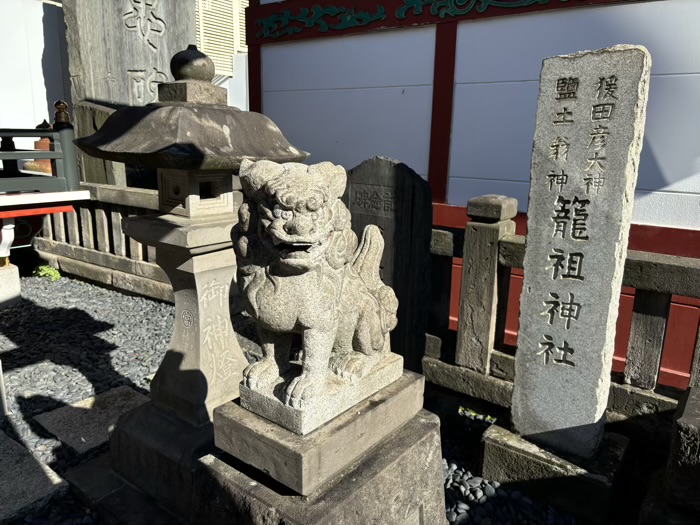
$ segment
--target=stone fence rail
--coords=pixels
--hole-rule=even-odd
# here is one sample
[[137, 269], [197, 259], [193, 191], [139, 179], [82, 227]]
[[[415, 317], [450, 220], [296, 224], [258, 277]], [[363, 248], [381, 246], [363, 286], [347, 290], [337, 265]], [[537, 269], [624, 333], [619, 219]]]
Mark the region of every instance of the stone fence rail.
[[[428, 333], [423, 368], [426, 378], [431, 382], [504, 407], [510, 407], [514, 376], [514, 349], [503, 343], [511, 269], [522, 269], [525, 250], [525, 236], [514, 234], [511, 217], [503, 220], [475, 217], [471, 219], [465, 232], [433, 229], [431, 252], [438, 268], [441, 260], [463, 257], [459, 314], [459, 328], [455, 339], [445, 329], [438, 335]], [[675, 410], [677, 395], [657, 386], [672, 295], [700, 298], [700, 260], [662, 254], [629, 250], [626, 258], [623, 286], [636, 288], [626, 363], [623, 375], [614, 373], [609, 400], [609, 409], [629, 417]], [[690, 374], [690, 386], [700, 384], [700, 337], [699, 333]]]
[[50, 264], [68, 273], [111, 286], [124, 291], [141, 294], [156, 299], [173, 302], [172, 288], [164, 272], [155, 263], [155, 249], [141, 244], [122, 233], [122, 218], [153, 213], [158, 210], [158, 196], [156, 190], [120, 187], [93, 183], [82, 183], [81, 189], [90, 191], [91, 200], [74, 204], [75, 212], [54, 214], [45, 217], [41, 236], [35, 239], [34, 244], [41, 257]]

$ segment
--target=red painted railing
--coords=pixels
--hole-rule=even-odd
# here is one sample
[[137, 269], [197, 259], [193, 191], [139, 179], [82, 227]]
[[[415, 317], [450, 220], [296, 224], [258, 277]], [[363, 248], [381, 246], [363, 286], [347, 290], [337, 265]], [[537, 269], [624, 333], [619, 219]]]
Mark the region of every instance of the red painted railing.
[[[700, 300], [673, 295], [670, 309], [658, 382], [661, 385], [684, 389], [688, 387], [694, 351], [700, 323]], [[641, 225], [632, 225], [628, 249], [688, 257], [700, 258], [700, 231]], [[613, 366], [613, 372], [624, 372], [632, 318], [632, 312], [635, 289], [622, 287]], [[504, 342], [509, 345], [517, 346], [519, 303], [522, 286], [522, 270], [512, 269], [511, 276]], [[433, 203], [433, 224], [437, 227], [463, 229], [469, 220], [464, 207]], [[457, 331], [462, 267], [462, 259], [454, 257], [452, 267], [452, 284], [450, 302], [450, 329]], [[522, 235], [526, 233], [526, 215], [521, 213], [516, 218], [516, 233]]]

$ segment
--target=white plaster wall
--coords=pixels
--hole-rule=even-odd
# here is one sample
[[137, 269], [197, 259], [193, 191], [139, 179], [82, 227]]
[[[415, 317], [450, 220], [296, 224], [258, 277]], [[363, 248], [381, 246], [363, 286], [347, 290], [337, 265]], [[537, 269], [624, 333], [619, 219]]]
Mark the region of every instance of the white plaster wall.
[[375, 155], [394, 157], [406, 163], [423, 176], [427, 175], [430, 132], [434, 51], [434, 26], [357, 35], [326, 38], [262, 46], [263, 112], [275, 121], [292, 144], [311, 153], [310, 162], [329, 160], [350, 168]]
[[[65, 38], [62, 9], [38, 0], [0, 0], [0, 19], [2, 26], [0, 33], [0, 69], [3, 73], [0, 83], [0, 128], [33, 128], [43, 120], [51, 121], [53, 117], [53, 102], [59, 98], [69, 100], [69, 78], [67, 74], [67, 59], [65, 53]], [[17, 147], [32, 147], [33, 139], [17, 140]]]
[[249, 111], [249, 92], [248, 69], [248, 54], [236, 54], [232, 56], [233, 66], [233, 77], [227, 82], [228, 98], [228, 105], [236, 107], [244, 111]]
[[527, 208], [531, 148], [534, 131], [540, 67], [544, 57], [624, 43], [645, 45], [651, 53], [653, 63], [644, 146], [641, 159], [633, 220], [637, 223], [700, 229], [700, 24], [700, 0], [668, 0], [657, 2], [572, 9], [460, 23], [458, 31], [455, 96], [448, 194], [449, 204], [464, 205], [469, 198], [486, 193], [501, 193], [518, 198], [522, 212]]

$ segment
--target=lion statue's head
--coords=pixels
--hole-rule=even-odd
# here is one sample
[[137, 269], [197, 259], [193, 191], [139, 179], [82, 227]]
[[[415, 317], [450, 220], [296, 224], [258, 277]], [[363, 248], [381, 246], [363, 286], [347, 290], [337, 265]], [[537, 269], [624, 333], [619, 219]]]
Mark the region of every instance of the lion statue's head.
[[245, 271], [246, 266], [264, 266], [277, 265], [282, 268], [299, 272], [308, 271], [326, 262], [333, 268], [339, 268], [349, 261], [357, 247], [357, 236], [352, 232], [350, 212], [340, 199], [345, 189], [347, 176], [344, 168], [325, 162], [309, 166], [298, 163], [279, 163], [263, 160], [258, 162], [244, 161], [241, 166], [240, 177], [245, 199], [239, 210], [239, 223], [234, 232], [234, 246], [238, 259], [239, 269]]

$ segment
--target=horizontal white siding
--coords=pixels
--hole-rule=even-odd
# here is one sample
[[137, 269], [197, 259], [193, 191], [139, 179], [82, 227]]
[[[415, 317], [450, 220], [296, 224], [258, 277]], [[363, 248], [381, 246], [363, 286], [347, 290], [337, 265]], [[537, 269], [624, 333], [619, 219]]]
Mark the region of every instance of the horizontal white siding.
[[657, 2], [572, 9], [460, 23], [458, 30], [455, 96], [448, 191], [448, 203], [463, 206], [469, 198], [486, 193], [501, 193], [518, 198], [521, 210], [526, 211], [531, 150], [534, 131], [540, 67], [544, 57], [624, 43], [645, 45], [651, 53], [653, 65], [644, 146], [640, 163], [638, 187], [633, 220], [637, 223], [696, 229], [700, 227], [700, 68], [700, 0], [667, 0]]
[[266, 45], [262, 47], [263, 112], [275, 121], [292, 144], [311, 153], [310, 163], [329, 160], [349, 168], [374, 155], [394, 157], [406, 163], [423, 176], [427, 176], [430, 135], [434, 49], [434, 26], [376, 33]]

